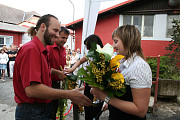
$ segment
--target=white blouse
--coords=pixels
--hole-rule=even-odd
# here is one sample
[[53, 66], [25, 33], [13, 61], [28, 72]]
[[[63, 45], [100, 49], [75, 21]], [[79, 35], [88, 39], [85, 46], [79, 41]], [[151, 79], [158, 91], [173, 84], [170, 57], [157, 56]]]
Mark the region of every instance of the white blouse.
[[127, 60], [123, 62], [122, 63], [123, 59], [119, 62], [121, 63], [119, 69], [120, 67], [120, 70], [124, 77], [125, 81], [128, 86], [129, 84], [131, 88], [151, 88], [152, 84], [152, 74], [151, 69], [147, 62], [142, 58], [141, 57], [136, 55], [136, 53], [134, 53], [132, 57], [131, 57]]
[[7, 64], [7, 63], [9, 59], [7, 54], [5, 53], [1, 54], [3, 53], [0, 53], [0, 64]]

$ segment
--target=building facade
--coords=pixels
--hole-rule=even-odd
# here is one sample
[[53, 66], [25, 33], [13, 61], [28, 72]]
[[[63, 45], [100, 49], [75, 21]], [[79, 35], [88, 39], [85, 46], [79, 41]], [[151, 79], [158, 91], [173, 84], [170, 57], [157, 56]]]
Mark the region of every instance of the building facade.
[[[168, 52], [165, 49], [171, 39], [171, 35], [173, 32], [172, 25], [172, 20], [175, 19], [180, 19], [180, 5], [179, 0], [128, 0], [124, 2], [111, 7], [106, 9], [99, 12], [95, 30], [95, 34], [99, 35], [103, 42], [103, 44], [109, 43], [111, 44], [113, 43], [112, 38], [112, 33], [117, 27], [128, 24], [134, 25], [138, 28], [141, 33], [142, 39], [142, 43], [141, 41], [143, 51], [146, 57], [147, 56], [155, 56], [159, 55], [164, 56], [164, 54]], [[81, 48], [83, 18], [81, 19], [71, 23], [67, 24], [66, 27], [75, 31], [75, 48]]]
[[23, 44], [31, 40], [31, 36], [30, 38], [27, 34], [27, 30], [32, 26], [35, 26], [37, 22], [40, 17], [40, 15], [33, 11], [31, 12], [25, 12], [21, 10], [20, 10], [10, 7], [0, 4], [0, 24], [0, 48], [2, 48], [2, 46], [6, 45], [6, 47], [8, 47], [12, 44], [19, 46], [19, 44]]

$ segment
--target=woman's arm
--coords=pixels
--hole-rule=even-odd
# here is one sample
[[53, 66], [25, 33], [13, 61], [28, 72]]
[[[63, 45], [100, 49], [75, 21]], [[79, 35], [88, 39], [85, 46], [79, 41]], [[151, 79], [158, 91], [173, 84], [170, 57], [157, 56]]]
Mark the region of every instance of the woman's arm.
[[[132, 92], [133, 102], [132, 102], [121, 100], [117, 98], [111, 98], [108, 104], [112, 105], [113, 106], [126, 113], [134, 115], [142, 118], [143, 117], [146, 115], [148, 108], [150, 96], [151, 88], [144, 88], [138, 89], [132, 88], [131, 90]], [[92, 91], [93, 95], [98, 98], [104, 100], [107, 95], [106, 93], [97, 88], [93, 88]]]
[[84, 57], [82, 58], [75, 63], [72, 67], [73, 68], [68, 68], [63, 71], [66, 73], [71, 73], [72, 72], [78, 67], [82, 64], [87, 61], [86, 57]]

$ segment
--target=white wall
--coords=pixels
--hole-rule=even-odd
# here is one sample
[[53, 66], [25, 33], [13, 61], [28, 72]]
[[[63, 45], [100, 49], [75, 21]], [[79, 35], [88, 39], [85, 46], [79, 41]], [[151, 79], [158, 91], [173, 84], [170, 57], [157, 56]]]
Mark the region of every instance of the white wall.
[[72, 50], [76, 49], [75, 48], [75, 40], [74, 42], [71, 35], [70, 34], [65, 45], [64, 46], [65, 48], [67, 44], [68, 46], [68, 48]]
[[24, 44], [30, 41], [31, 41], [31, 37], [27, 35], [29, 34], [26, 33], [22, 35], [22, 44]]

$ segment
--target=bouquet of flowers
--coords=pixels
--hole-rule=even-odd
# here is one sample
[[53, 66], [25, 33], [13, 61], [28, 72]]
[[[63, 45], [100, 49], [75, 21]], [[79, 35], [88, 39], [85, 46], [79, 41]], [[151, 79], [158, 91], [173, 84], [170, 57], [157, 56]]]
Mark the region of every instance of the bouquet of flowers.
[[98, 45], [96, 43], [92, 43], [91, 48], [86, 56], [90, 65], [86, 66], [86, 71], [83, 67], [79, 69], [78, 74], [78, 79], [83, 81], [94, 87], [97, 87], [104, 91], [109, 95], [107, 96], [113, 97], [117, 96], [119, 97], [123, 95], [126, 92], [125, 87], [124, 78], [122, 74], [116, 71], [120, 64], [120, 62], [118, 61], [125, 57], [121, 55], [117, 55], [113, 58], [112, 58], [114, 51], [113, 47], [108, 43], [102, 48]]
[[[67, 75], [64, 81], [62, 82], [61, 80], [61, 89], [67, 90], [71, 90], [76, 88], [77, 84], [76, 82], [77, 78], [77, 76], [73, 75]], [[67, 105], [67, 99], [60, 99], [59, 101], [58, 114], [59, 120], [65, 120], [65, 115], [64, 115]], [[61, 65], [59, 68], [62, 72], [63, 70], [62, 66]]]

